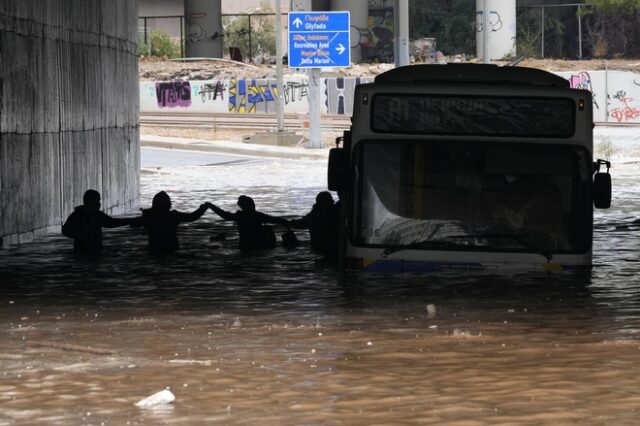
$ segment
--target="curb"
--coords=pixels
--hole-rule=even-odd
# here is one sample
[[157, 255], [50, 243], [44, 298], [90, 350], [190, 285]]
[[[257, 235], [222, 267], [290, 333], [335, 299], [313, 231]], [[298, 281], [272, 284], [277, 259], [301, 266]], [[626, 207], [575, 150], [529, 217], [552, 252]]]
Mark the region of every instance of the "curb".
[[263, 145], [248, 144], [240, 142], [226, 141], [212, 141], [206, 140], [146, 135], [140, 135], [140, 145], [143, 147], [148, 147], [206, 152], [246, 156], [301, 160], [327, 160], [329, 149], [313, 149], [293, 147], [283, 147]]

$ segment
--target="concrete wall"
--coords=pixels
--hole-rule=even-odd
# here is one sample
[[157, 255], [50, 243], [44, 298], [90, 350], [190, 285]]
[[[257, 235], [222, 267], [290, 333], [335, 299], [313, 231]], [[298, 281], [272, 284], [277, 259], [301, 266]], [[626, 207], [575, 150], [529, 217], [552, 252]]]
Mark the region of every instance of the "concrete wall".
[[57, 231], [75, 205], [81, 204], [83, 192], [91, 187], [101, 192], [104, 210], [114, 213], [130, 211], [137, 202], [139, 191], [139, 139], [138, 118], [139, 102], [136, 48], [136, 22], [137, 2], [129, 0], [2, 0], [0, 4], [0, 232], [5, 244], [28, 241], [45, 232]]
[[[140, 81], [140, 112], [211, 112], [215, 113], [224, 112], [248, 114], [275, 113], [276, 79], [231, 79], [229, 80], [206, 80], [162, 82]], [[590, 90], [593, 94], [593, 118], [595, 122], [630, 123], [640, 124], [640, 74], [623, 71], [581, 71], [577, 72], [556, 72], [569, 81], [573, 88]], [[322, 114], [337, 115], [351, 115], [353, 108], [353, 93], [357, 84], [372, 82], [374, 77], [328, 77], [322, 79]], [[303, 114], [309, 112], [307, 75], [286, 75], [283, 86], [285, 105], [284, 109], [285, 113], [298, 113]]]
[[640, 123], [640, 73], [621, 71], [577, 71], [573, 72], [556, 72], [561, 76], [568, 80], [573, 88], [584, 89], [591, 91], [593, 96], [593, 113], [595, 122], [632, 123]]
[[[154, 82], [140, 82], [140, 104], [141, 112], [204, 113], [219, 113], [223, 112], [249, 114], [275, 113], [275, 105], [276, 83], [275, 79], [231, 79], [225, 80]], [[591, 91], [593, 95], [594, 122], [631, 123], [640, 124], [640, 73], [617, 71], [580, 71], [578, 72], [555, 72], [570, 81], [571, 87]], [[355, 85], [373, 81], [373, 77], [328, 77], [321, 79], [322, 102], [321, 113], [331, 115], [351, 115]], [[291, 74], [284, 78], [283, 87], [286, 113], [308, 113], [308, 79], [306, 75]]]
[[176, 15], [180, 16], [184, 16], [184, 0], [138, 0], [138, 16], [172, 16]]
[[[203, 113], [216, 113], [255, 114], [276, 113], [275, 101], [277, 92], [277, 84], [274, 78], [268, 79], [247, 79], [178, 81], [168, 82], [140, 82], [140, 112]], [[341, 115], [351, 115], [353, 106], [353, 98], [355, 86], [360, 83], [372, 82], [374, 77], [328, 77], [321, 80], [322, 114]], [[284, 112], [306, 114], [309, 110], [308, 76], [304, 75], [291, 75], [283, 78]]]

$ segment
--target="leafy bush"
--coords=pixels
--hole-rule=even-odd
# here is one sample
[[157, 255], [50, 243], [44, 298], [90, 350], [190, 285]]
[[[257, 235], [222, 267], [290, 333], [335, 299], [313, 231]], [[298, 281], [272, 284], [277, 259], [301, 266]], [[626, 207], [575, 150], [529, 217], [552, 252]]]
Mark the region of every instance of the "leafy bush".
[[[179, 41], [173, 40], [165, 31], [153, 31], [147, 40], [150, 41], [151, 46], [151, 50], [150, 52], [151, 56], [164, 57], [171, 59], [180, 57], [181, 53], [180, 45]], [[140, 35], [138, 45], [138, 56], [145, 56], [149, 55], [149, 45], [144, 42], [144, 37]]]

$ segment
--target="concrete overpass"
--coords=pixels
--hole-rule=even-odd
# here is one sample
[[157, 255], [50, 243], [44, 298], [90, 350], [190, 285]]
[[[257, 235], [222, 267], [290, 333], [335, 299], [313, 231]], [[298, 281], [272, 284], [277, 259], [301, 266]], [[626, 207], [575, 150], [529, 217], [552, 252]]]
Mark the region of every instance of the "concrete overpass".
[[85, 190], [92, 188], [102, 192], [104, 210], [114, 213], [125, 212], [136, 204], [139, 191], [138, 81], [137, 64], [136, 0], [3, 0], [0, 4], [0, 233], [5, 245], [28, 241], [43, 233], [59, 230], [60, 225], [76, 204], [80, 204]]
[[[63, 220], [81, 200], [85, 190], [92, 188], [102, 193], [103, 209], [112, 214], [125, 212], [136, 207], [139, 191], [139, 131], [138, 127], [139, 93], [137, 66], [137, 0], [1, 0], [0, 5], [0, 235], [5, 245], [29, 241], [41, 234], [58, 231]], [[340, 0], [298, 0], [291, 5], [297, 10], [350, 10], [353, 27], [367, 27], [368, 3]], [[196, 25], [204, 15], [208, 21], [201, 23], [212, 31], [220, 20], [221, 1], [209, 0], [182, 0], [187, 25]], [[190, 40], [187, 44], [187, 56], [221, 56], [221, 39], [207, 36], [206, 40]], [[401, 65], [408, 63], [407, 35], [399, 34], [396, 43], [404, 44], [405, 60]], [[360, 62], [359, 50], [353, 49], [353, 62]], [[402, 4], [406, 13], [407, 0], [395, 0], [395, 4]]]
[[[137, 23], [138, 3], [134, 0], [4, 0], [0, 2], [0, 235], [5, 245], [31, 241], [38, 236], [50, 232], [59, 232], [60, 226], [75, 205], [81, 204], [82, 194], [90, 187], [102, 193], [103, 210], [113, 214], [132, 210], [137, 203], [139, 191], [139, 130], [138, 126], [139, 94], [137, 66]], [[219, 15], [220, 2], [204, 2], [200, 0], [184, 0], [187, 11], [198, 11], [198, 7], [206, 7]], [[198, 43], [191, 43], [192, 57], [201, 55]], [[192, 17], [200, 17], [197, 13], [186, 14]]]

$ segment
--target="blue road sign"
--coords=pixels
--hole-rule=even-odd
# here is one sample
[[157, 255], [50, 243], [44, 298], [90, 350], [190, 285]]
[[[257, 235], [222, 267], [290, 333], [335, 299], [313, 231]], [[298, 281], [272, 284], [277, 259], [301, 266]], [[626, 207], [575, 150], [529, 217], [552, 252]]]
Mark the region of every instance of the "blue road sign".
[[290, 68], [350, 67], [350, 16], [348, 11], [326, 12], [315, 12], [292, 12], [288, 14], [289, 43], [288, 64]]

